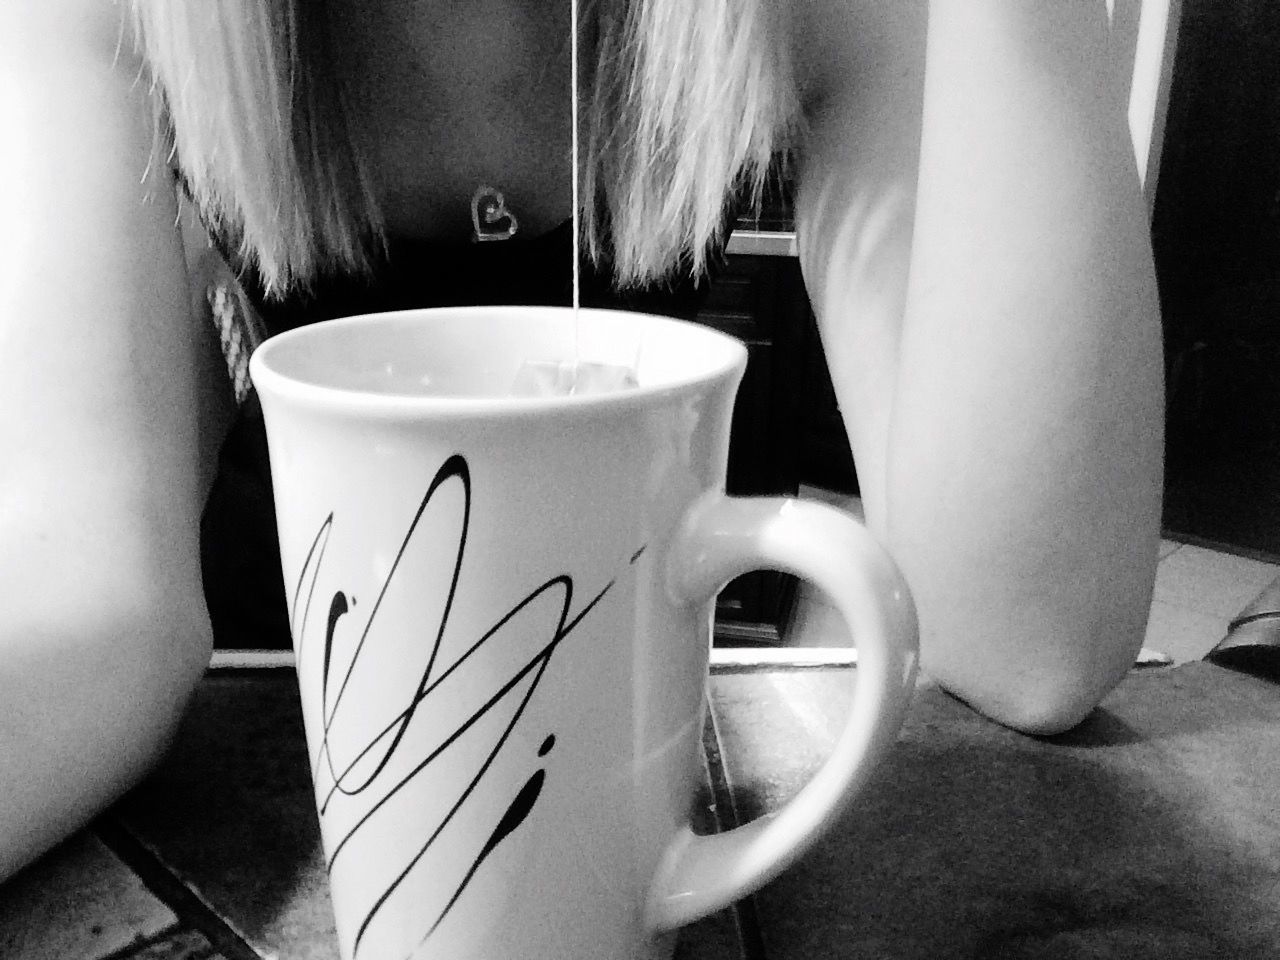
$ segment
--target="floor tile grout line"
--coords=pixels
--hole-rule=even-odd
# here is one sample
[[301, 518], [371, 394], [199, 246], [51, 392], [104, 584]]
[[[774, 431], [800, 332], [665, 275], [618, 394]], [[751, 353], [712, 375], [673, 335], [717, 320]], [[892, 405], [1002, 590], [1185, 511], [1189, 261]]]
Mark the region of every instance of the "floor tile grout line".
[[[741, 646], [725, 645], [712, 647], [710, 656], [712, 673], [733, 672], [756, 669], [815, 669], [856, 665], [857, 649], [849, 646], [833, 647]], [[295, 669], [295, 658], [293, 650], [245, 649], [213, 650], [208, 671], [222, 675], [265, 676], [269, 671]]]
[[1231, 620], [1233, 616], [1197, 607], [1175, 600], [1162, 597], [1153, 597], [1152, 604], [1153, 610], [1158, 603], [1162, 608], [1175, 610], [1185, 613], [1194, 614], [1201, 618], [1209, 620], [1220, 620], [1225, 624]]
[[194, 890], [167, 867], [155, 853], [108, 813], [92, 823], [92, 831], [123, 863], [135, 873], [145, 886], [177, 915], [180, 923], [204, 935], [212, 947], [227, 960], [265, 960], [243, 935], [224, 919]]
[[[733, 793], [728, 771], [724, 761], [724, 753], [717, 715], [708, 684], [707, 709], [708, 722], [704, 725], [703, 740], [704, 760], [710, 777], [716, 808], [715, 812], [718, 829], [723, 832], [741, 825], [742, 821]], [[733, 914], [737, 929], [742, 960], [768, 960], [760, 919], [753, 894], [734, 903]]]
[[180, 919], [174, 923], [168, 926], [158, 933], [138, 938], [126, 946], [95, 958], [95, 960], [129, 960], [148, 948], [155, 946], [173, 938], [184, 931], [192, 929]]
[[716, 806], [715, 811], [718, 832], [725, 832], [738, 826], [742, 823], [735, 799], [732, 794], [732, 786], [723, 763], [723, 750], [714, 709], [709, 700], [707, 722], [704, 727], [703, 740], [703, 752]]
[[[1280, 564], [1262, 561], [1251, 558], [1204, 550], [1198, 553], [1188, 552], [1197, 548], [1189, 546], [1175, 550], [1157, 561], [1158, 568], [1171, 567], [1181, 568], [1181, 576], [1197, 576], [1209, 568], [1218, 571], [1216, 575], [1221, 577], [1224, 568], [1230, 569], [1232, 575], [1257, 576], [1273, 578], [1280, 575]], [[1215, 575], [1212, 571], [1209, 576]]]
[[855, 664], [844, 662], [809, 662], [786, 664], [787, 663], [735, 664], [714, 667], [713, 676], [739, 676], [749, 674], [795, 674], [811, 672], [822, 672], [853, 669]]
[[1180, 532], [1175, 534], [1165, 529], [1161, 535], [1162, 539], [1177, 543], [1179, 548], [1190, 546], [1216, 553], [1250, 560], [1271, 566], [1280, 566], [1280, 558], [1273, 552], [1235, 545]]
[[[1236, 613], [1232, 620], [1237, 620], [1246, 615], [1251, 616], [1261, 615], [1270, 611], [1264, 610], [1260, 610], [1255, 614], [1245, 614], [1245, 612], [1258, 603], [1265, 596], [1274, 591], [1280, 591], [1280, 573], [1258, 591], [1241, 610]], [[1275, 606], [1280, 606], [1280, 604], [1270, 604], [1269, 602], [1268, 607]]]
[[[1247, 601], [1228, 616], [1219, 611], [1224, 608], [1206, 609], [1201, 595], [1190, 596], [1185, 581], [1179, 589], [1171, 587], [1160, 578], [1166, 575], [1163, 568], [1158, 573], [1152, 603], [1186, 612], [1213, 619], [1231, 621], [1236, 619], [1280, 580], [1280, 566], [1253, 561], [1248, 558], [1241, 558], [1260, 567], [1268, 567], [1269, 580], [1251, 595]], [[1191, 580], [1190, 590], [1203, 589], [1208, 578], [1193, 572], [1184, 571], [1181, 575], [1182, 581]], [[1160, 561], [1161, 566], [1176, 555], [1176, 551]], [[1221, 597], [1225, 591], [1217, 590], [1216, 595]], [[1236, 580], [1237, 587], [1242, 581]]]

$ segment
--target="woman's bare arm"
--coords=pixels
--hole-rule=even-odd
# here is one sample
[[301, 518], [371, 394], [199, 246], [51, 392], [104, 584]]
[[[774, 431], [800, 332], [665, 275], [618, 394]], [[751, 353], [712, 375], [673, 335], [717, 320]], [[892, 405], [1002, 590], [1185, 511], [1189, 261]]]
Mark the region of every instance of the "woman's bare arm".
[[1141, 643], [1154, 577], [1162, 479], [1163, 384], [1156, 294], [1144, 210], [1125, 124], [1123, 86], [1110, 70], [1105, 6], [1052, 0], [940, 0], [894, 3], [811, 0], [797, 26], [797, 51], [809, 58], [810, 134], [802, 157], [799, 214], [804, 269], [855, 454], [869, 519], [904, 568], [921, 610], [923, 666], [949, 690], [999, 721], [1033, 733], [1060, 731], [1078, 722], [1125, 673]]
[[189, 692], [207, 662], [210, 638], [199, 572], [198, 522], [202, 493], [198, 467], [196, 351], [170, 181], [160, 169], [145, 178], [151, 147], [146, 81], [121, 30], [122, 5], [93, 0], [0, 6], [0, 405], [0, 697], [0, 878], [85, 821], [138, 778], [163, 749]]

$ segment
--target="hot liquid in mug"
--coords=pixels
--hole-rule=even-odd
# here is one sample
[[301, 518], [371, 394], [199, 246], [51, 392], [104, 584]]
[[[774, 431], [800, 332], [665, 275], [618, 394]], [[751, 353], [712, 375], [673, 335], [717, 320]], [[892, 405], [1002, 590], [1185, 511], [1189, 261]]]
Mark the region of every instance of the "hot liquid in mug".
[[[678, 927], [726, 906], [774, 877], [833, 823], [875, 772], [897, 735], [915, 678], [917, 627], [911, 597], [894, 563], [864, 528], [839, 510], [791, 498], [729, 498], [723, 493], [732, 407], [747, 355], [739, 342], [701, 326], [635, 313], [582, 310], [579, 328], [568, 308], [487, 307], [411, 311], [328, 321], [279, 335], [257, 349], [250, 368], [265, 413], [285, 580], [306, 731], [338, 935], [345, 960], [400, 958], [602, 960], [669, 957]], [[774, 814], [721, 835], [695, 837], [688, 824], [698, 781], [715, 592], [732, 577], [757, 568], [780, 569], [814, 581], [847, 619], [858, 649], [850, 718], [828, 762], [796, 797]], [[603, 393], [514, 398], [510, 388], [526, 362], [566, 362], [579, 356], [590, 363], [632, 366], [639, 386]]]

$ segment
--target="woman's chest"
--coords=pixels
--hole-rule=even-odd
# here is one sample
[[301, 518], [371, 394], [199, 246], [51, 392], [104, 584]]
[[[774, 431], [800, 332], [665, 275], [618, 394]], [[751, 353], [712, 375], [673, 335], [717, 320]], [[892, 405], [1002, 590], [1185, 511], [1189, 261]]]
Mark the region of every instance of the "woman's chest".
[[569, 217], [571, 201], [570, 172], [571, 134], [569, 0], [546, 3], [503, 0], [329, 0], [333, 67], [345, 91], [355, 143], [367, 162], [390, 235], [426, 239], [459, 239], [471, 233], [470, 201], [478, 185], [488, 185], [503, 191], [525, 234], [543, 233]]

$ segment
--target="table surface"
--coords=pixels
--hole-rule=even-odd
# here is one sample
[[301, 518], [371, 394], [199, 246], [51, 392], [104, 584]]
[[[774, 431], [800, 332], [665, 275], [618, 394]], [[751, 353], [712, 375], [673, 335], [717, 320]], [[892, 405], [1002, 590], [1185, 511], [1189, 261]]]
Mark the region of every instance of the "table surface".
[[[920, 688], [892, 759], [871, 790], [808, 857], [758, 894], [681, 933], [679, 960], [796, 960], [814, 958], [1157, 958], [1280, 957], [1280, 686], [1209, 663], [1134, 670], [1089, 720], [1068, 735], [1044, 739], [1023, 737], [982, 719], [926, 682]], [[8, 960], [333, 960], [337, 958], [292, 670], [211, 671], [198, 689], [176, 745], [153, 776], [85, 831], [0, 887], [0, 956]], [[853, 666], [720, 669], [712, 676], [706, 786], [698, 806], [703, 829], [725, 828], [785, 802], [822, 762], [848, 708]]]

